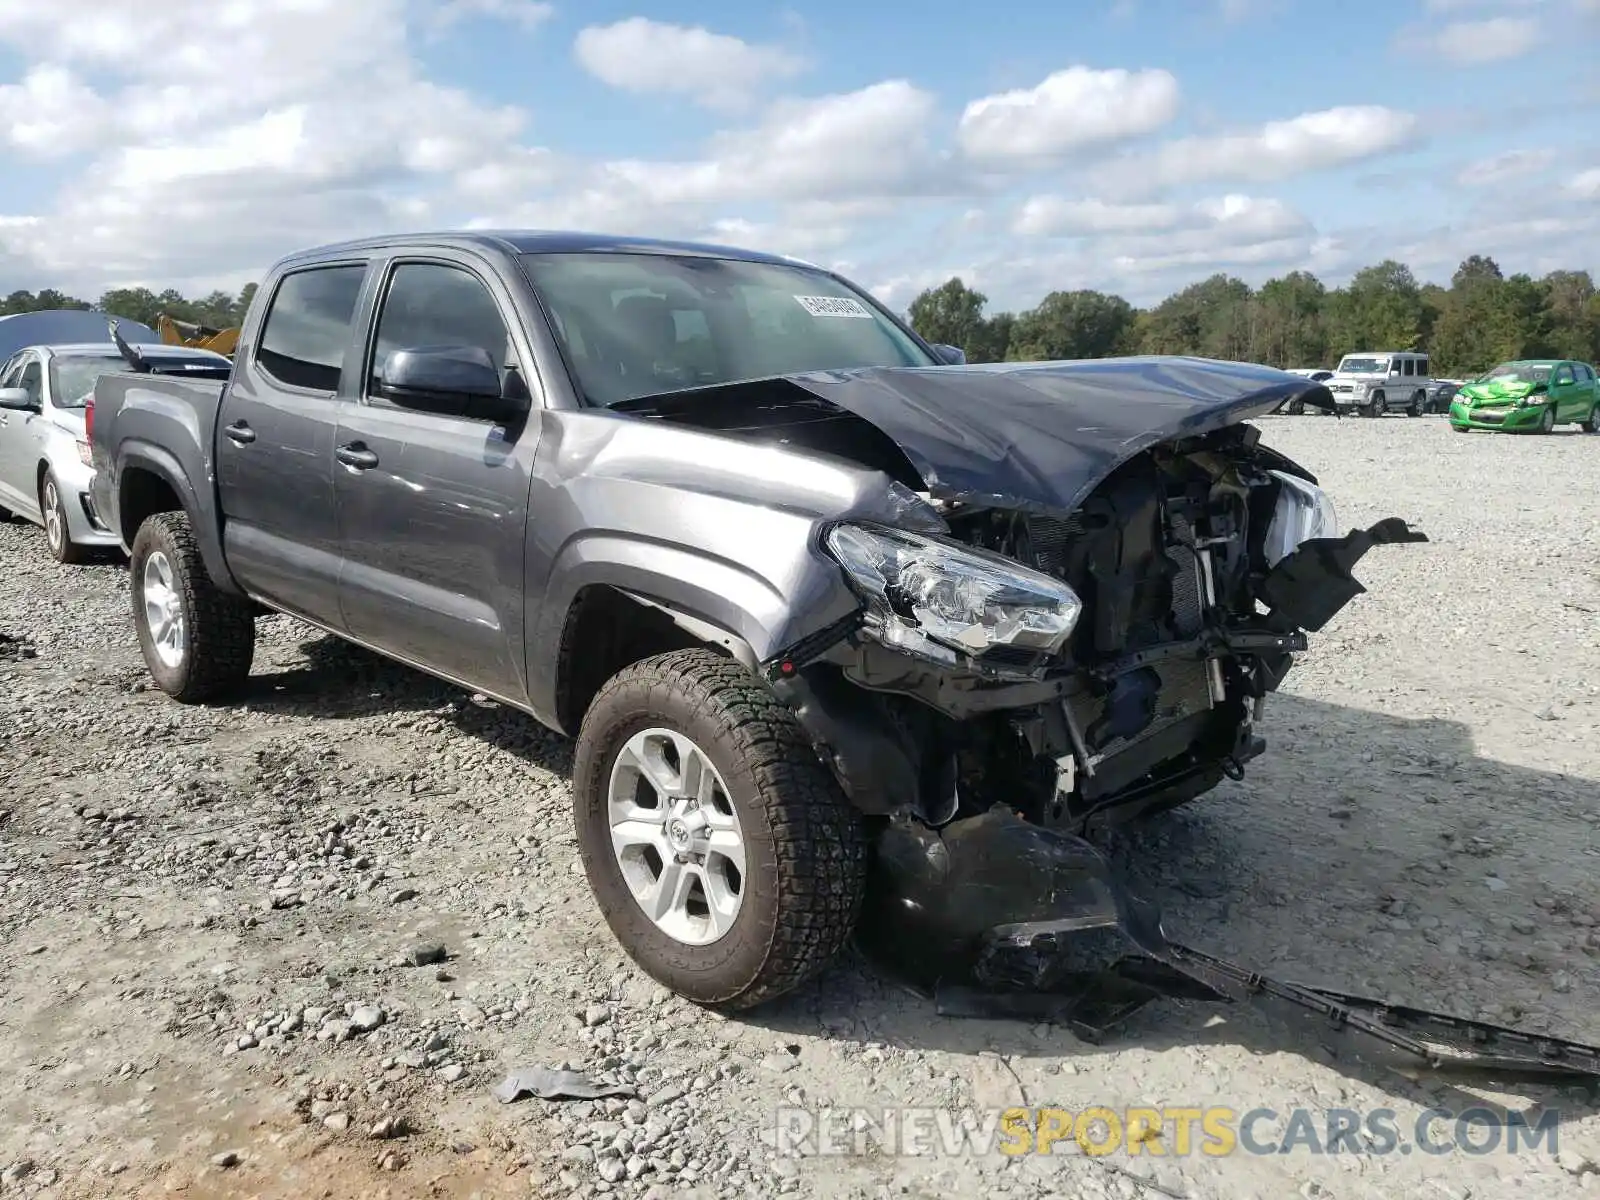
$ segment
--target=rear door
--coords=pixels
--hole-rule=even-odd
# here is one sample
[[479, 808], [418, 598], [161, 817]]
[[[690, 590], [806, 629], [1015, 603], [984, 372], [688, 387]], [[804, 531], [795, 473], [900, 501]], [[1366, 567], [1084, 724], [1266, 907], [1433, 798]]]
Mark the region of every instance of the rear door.
[[505, 375], [516, 371], [532, 384], [531, 357], [514, 316], [513, 302], [498, 279], [469, 256], [442, 253], [395, 258], [382, 283], [358, 401], [343, 408], [337, 436], [335, 482], [343, 560], [339, 585], [344, 618], [349, 634], [414, 664], [516, 703], [526, 700], [523, 640], [524, 552], [533, 448], [538, 428], [538, 408], [516, 429], [485, 420], [404, 409], [375, 394], [387, 356], [396, 349], [446, 345], [482, 347]]
[[343, 629], [338, 594], [339, 549], [333, 483], [333, 454], [347, 354], [350, 358], [356, 309], [368, 269], [365, 260], [293, 269], [280, 278], [252, 345], [240, 347], [219, 415], [216, 454], [226, 558], [237, 581], [250, 594], [337, 631]]

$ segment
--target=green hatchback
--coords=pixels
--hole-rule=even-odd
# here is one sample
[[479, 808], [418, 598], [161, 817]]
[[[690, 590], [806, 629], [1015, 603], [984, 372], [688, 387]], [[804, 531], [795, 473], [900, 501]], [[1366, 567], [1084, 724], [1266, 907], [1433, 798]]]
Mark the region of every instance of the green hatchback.
[[1547, 433], [1559, 424], [1579, 424], [1592, 433], [1600, 433], [1600, 384], [1594, 366], [1577, 360], [1511, 360], [1463, 386], [1451, 401], [1449, 417], [1452, 427], [1461, 433], [1473, 429]]

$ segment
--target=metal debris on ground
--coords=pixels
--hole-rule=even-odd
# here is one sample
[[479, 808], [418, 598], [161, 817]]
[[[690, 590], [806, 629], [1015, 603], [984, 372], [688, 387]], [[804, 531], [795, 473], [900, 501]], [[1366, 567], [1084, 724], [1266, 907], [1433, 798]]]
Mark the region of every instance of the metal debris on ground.
[[1267, 1002], [1339, 1032], [1354, 1032], [1440, 1072], [1484, 1073], [1504, 1079], [1600, 1079], [1600, 1048], [1315, 987], [1284, 983], [1166, 939], [1158, 908], [1128, 892], [1103, 854], [1084, 838], [1026, 822], [1002, 806], [936, 830], [911, 820], [891, 823], [878, 842], [878, 867], [859, 935], [864, 949], [898, 976], [932, 995], [941, 1015], [1059, 1021], [1090, 1042], [1154, 999], [1173, 998], [1218, 1002]]
[[630, 1098], [637, 1096], [636, 1090], [627, 1084], [596, 1082], [577, 1072], [535, 1066], [514, 1071], [499, 1085], [493, 1089], [493, 1095], [503, 1103], [511, 1103], [528, 1096], [546, 1100], [593, 1100], [611, 1097]]

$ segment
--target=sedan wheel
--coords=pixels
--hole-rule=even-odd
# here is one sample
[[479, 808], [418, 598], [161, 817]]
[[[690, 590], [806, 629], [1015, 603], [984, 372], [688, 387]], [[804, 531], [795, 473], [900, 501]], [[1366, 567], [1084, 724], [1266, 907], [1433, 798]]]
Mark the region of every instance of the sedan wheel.
[[1538, 432], [1542, 434], [1552, 433], [1555, 426], [1555, 411], [1553, 406], [1547, 405], [1542, 412], [1538, 428]]
[[52, 472], [46, 472], [40, 491], [40, 506], [43, 519], [48, 549], [55, 560], [65, 564], [75, 564], [83, 561], [86, 556], [84, 548], [71, 541], [66, 511], [57, 482]]

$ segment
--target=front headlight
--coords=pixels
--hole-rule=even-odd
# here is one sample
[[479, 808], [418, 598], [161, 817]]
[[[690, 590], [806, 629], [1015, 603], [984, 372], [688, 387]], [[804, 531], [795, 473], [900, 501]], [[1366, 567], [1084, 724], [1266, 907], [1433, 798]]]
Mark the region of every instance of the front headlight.
[[1322, 489], [1296, 476], [1275, 470], [1269, 472], [1281, 485], [1264, 541], [1264, 551], [1269, 567], [1275, 565], [1309, 539], [1338, 537], [1337, 519], [1333, 504]]
[[834, 526], [825, 537], [826, 548], [844, 569], [854, 589], [868, 604], [868, 630], [886, 645], [943, 664], [954, 665], [962, 654], [981, 659], [986, 652], [1005, 647], [1044, 657], [1059, 651], [1075, 628], [1083, 602], [1067, 584], [996, 554], [954, 545], [899, 529], [847, 523]]
[[1364, 395], [1367, 389], [1366, 383], [1357, 382], [1352, 385], [1351, 391], [1355, 396]]

